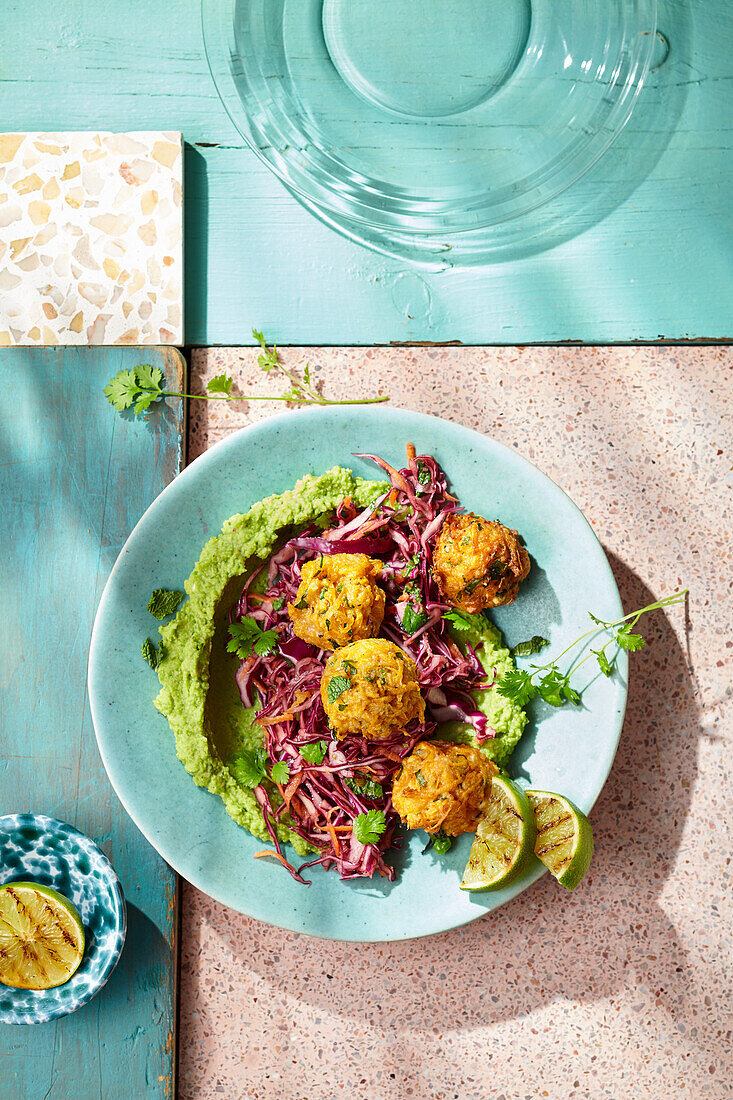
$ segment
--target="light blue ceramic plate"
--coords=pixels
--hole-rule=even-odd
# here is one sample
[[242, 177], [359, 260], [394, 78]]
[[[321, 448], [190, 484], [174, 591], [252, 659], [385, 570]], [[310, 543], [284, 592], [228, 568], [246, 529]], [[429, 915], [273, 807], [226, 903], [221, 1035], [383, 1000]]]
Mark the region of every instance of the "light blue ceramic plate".
[[88, 1002], [104, 985], [117, 964], [124, 943], [126, 930], [126, 908], [118, 877], [104, 854], [93, 841], [69, 824], [43, 815], [17, 814], [0, 817], [0, 884], [15, 881], [33, 881], [53, 888], [72, 901], [80, 913], [85, 932], [85, 950], [81, 966], [65, 985], [42, 991], [12, 989], [0, 984], [0, 1022], [20, 1024], [43, 1023], [73, 1012]]
[[[622, 614], [618, 592], [603, 550], [581, 512], [554, 483], [517, 453], [477, 433], [445, 421], [399, 409], [367, 406], [346, 411], [334, 407], [285, 413], [231, 435], [190, 465], [154, 502], [131, 534], [112, 572], [100, 604], [92, 639], [89, 680], [92, 713], [104, 764], [123, 805], [150, 842], [179, 873], [204, 892], [231, 907], [270, 924], [326, 938], [359, 941], [387, 941], [427, 935], [467, 923], [515, 897], [544, 872], [539, 863], [505, 890], [471, 895], [457, 888], [471, 843], [465, 835], [445, 858], [422, 853], [424, 834], [411, 834], [395, 883], [341, 880], [316, 868], [309, 888], [297, 884], [273, 862], [251, 858], [262, 845], [228, 817], [219, 798], [196, 786], [177, 759], [170, 727], [153, 705], [159, 682], [140, 657], [140, 645], [154, 625], [145, 607], [155, 587], [182, 588], [207, 539], [219, 532], [224, 521], [267, 495], [284, 491], [305, 473], [320, 473], [339, 463], [368, 478], [377, 476], [373, 466], [352, 453], [370, 451], [402, 466], [407, 440], [439, 460], [464, 506], [520, 530], [533, 559], [533, 569], [516, 603], [493, 614], [509, 645], [537, 633], [551, 639], [548, 659], [589, 627], [588, 610], [609, 621]], [[555, 709], [533, 702], [529, 726], [512, 759], [510, 771], [527, 784], [564, 793], [586, 811], [593, 805], [608, 775], [617, 747], [626, 701], [626, 660], [621, 654], [618, 673], [610, 679], [590, 673], [582, 708]]]

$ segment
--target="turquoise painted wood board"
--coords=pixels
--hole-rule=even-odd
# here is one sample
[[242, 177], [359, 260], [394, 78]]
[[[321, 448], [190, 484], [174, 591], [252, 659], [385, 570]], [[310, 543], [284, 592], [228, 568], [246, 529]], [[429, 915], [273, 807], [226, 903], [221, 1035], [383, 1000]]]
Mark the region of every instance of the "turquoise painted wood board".
[[4, 55], [0, 97], [1, 126], [11, 129], [182, 129], [187, 145], [184, 188], [186, 231], [186, 338], [188, 343], [250, 343], [253, 324], [281, 343], [361, 344], [456, 339], [472, 344], [730, 338], [731, 233], [733, 5], [695, 0], [659, 0], [659, 27], [670, 43], [668, 56], [651, 75], [630, 124], [614, 147], [556, 210], [556, 230], [541, 247], [519, 229], [503, 262], [484, 267], [416, 272], [409, 264], [383, 258], [341, 238], [306, 213], [244, 144], [225, 113], [210, 78], [203, 50], [198, 0], [169, 0], [164, 5], [130, 0], [123, 7], [79, 1], [7, 0], [0, 7], [0, 39], [14, 44]]
[[128, 905], [128, 937], [119, 965], [98, 997], [74, 1014], [50, 1024], [0, 1027], [0, 1094], [14, 1100], [122, 1100], [172, 1097], [175, 1083], [176, 877], [129, 820], [106, 778], [97, 749], [86, 694], [87, 655], [94, 615], [106, 578], [129, 532], [148, 505], [182, 467], [184, 414], [181, 400], [168, 399], [165, 415], [154, 413], [155, 423], [123, 418], [112, 409], [101, 392], [111, 374], [145, 360], [162, 367], [177, 389], [184, 377], [184, 363], [178, 352], [159, 349], [15, 349], [0, 350], [0, 600], [3, 622], [0, 634], [0, 813], [34, 811], [70, 821], [100, 844], [120, 876]]

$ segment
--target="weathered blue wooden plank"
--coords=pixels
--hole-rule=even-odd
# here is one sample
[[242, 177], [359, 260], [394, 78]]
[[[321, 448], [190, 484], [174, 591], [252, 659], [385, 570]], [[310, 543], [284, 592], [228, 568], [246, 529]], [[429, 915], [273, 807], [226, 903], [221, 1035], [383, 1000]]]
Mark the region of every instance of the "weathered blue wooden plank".
[[86, 694], [87, 653], [95, 611], [107, 575], [128, 534], [149, 503], [181, 468], [184, 416], [182, 402], [169, 399], [164, 417], [156, 414], [155, 425], [118, 416], [101, 393], [110, 375], [144, 360], [163, 367], [169, 380], [179, 384], [185, 375], [183, 361], [176, 351], [131, 348], [71, 349], [3, 349], [0, 353], [0, 601], [4, 626], [0, 632], [0, 813], [30, 811], [47, 813], [73, 823], [100, 844], [119, 873], [128, 904], [129, 930], [121, 961], [99, 996], [72, 1016], [42, 1026], [4, 1027], [0, 1033], [0, 1093], [19, 1100], [171, 1098], [175, 1068], [176, 878], [139, 833], [121, 807], [105, 775], [97, 749]]
[[659, 24], [670, 43], [669, 57], [651, 76], [636, 112], [618, 143], [555, 211], [549, 249], [537, 254], [523, 229], [513, 242], [516, 258], [492, 266], [416, 274], [404, 263], [382, 258], [337, 236], [304, 211], [245, 146], [222, 108], [208, 73], [201, 37], [198, 0], [170, 0], [164, 5], [129, 0], [123, 9], [76, 0], [60, 5], [51, 0], [6, 0], [0, 7], [0, 38], [14, 46], [4, 54], [0, 88], [0, 117], [5, 128], [181, 128], [189, 145], [185, 184], [187, 268], [187, 342], [245, 344], [254, 324], [283, 343], [387, 343], [391, 341], [459, 339], [469, 343], [589, 342], [730, 337], [731, 189], [733, 6], [696, 0], [659, 0]]

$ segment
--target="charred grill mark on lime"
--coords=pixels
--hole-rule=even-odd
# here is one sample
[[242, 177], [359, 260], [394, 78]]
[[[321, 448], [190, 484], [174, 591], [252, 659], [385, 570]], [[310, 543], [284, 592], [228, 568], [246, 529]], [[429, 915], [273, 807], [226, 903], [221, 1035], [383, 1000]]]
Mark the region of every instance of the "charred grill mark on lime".
[[569, 890], [573, 890], [583, 878], [589, 867], [593, 851], [593, 836], [591, 824], [586, 816], [566, 797], [549, 792], [527, 790], [526, 795], [535, 815], [537, 830], [535, 853], [559, 882]]

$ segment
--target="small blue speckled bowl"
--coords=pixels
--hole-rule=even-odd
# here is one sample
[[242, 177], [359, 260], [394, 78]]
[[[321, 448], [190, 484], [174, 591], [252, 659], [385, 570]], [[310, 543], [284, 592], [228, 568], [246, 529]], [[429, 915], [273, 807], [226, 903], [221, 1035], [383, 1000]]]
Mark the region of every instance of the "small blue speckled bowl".
[[69, 824], [43, 815], [19, 814], [0, 817], [0, 884], [15, 881], [33, 881], [53, 888], [72, 901], [79, 911], [84, 926], [86, 943], [83, 960], [78, 970], [64, 985], [47, 990], [38, 991], [8, 988], [0, 983], [0, 1022], [15, 1024], [43, 1023], [73, 1012], [88, 1002], [105, 984], [120, 957], [126, 934], [126, 908], [119, 879], [103, 852], [87, 837]]

